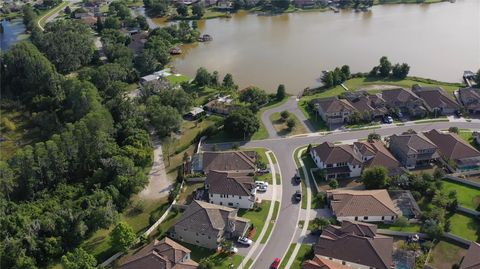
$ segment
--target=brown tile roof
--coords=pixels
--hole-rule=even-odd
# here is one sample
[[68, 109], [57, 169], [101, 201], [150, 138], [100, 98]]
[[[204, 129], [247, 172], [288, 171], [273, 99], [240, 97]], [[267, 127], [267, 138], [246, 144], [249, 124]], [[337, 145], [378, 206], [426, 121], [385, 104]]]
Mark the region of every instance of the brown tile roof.
[[358, 155], [354, 151], [352, 145], [335, 145], [329, 142], [325, 142], [313, 148], [312, 148], [320, 158], [325, 164], [333, 164], [337, 163], [344, 162], [352, 164], [362, 164], [362, 161]]
[[453, 100], [442, 88], [438, 87], [423, 87], [416, 85], [412, 86], [412, 91], [418, 96], [423, 99], [424, 103], [426, 103], [428, 107], [432, 109], [435, 108], [441, 108], [458, 109], [459, 107], [458, 103]]
[[331, 190], [327, 191], [327, 197], [329, 198], [330, 204], [336, 217], [355, 216], [397, 216], [401, 213], [398, 208], [396, 208], [387, 191], [383, 189], [379, 190]]
[[480, 267], [480, 244], [475, 242], [472, 242], [469, 247], [468, 251], [463, 260], [460, 266], [460, 269], [479, 269]]
[[174, 241], [168, 238], [165, 238], [160, 241], [155, 239], [154, 241], [137, 251], [137, 252], [121, 261], [120, 269], [178, 269], [183, 268], [187, 269], [189, 268], [193, 269], [198, 267], [197, 263], [190, 259], [183, 261], [184, 257], [191, 251]]
[[425, 133], [425, 136], [438, 146], [440, 153], [444, 158], [454, 160], [458, 160], [470, 158], [480, 158], [480, 152], [461, 138], [455, 133], [444, 133], [434, 129]]
[[460, 88], [458, 92], [461, 101], [466, 108], [470, 110], [480, 110], [480, 89], [476, 88]]
[[208, 188], [208, 193], [221, 194], [235, 195], [242, 196], [251, 196], [252, 191], [255, 187], [255, 182], [252, 176], [247, 175], [238, 173], [232, 173], [216, 171], [210, 171], [207, 175], [205, 183]]
[[257, 169], [255, 163], [256, 161], [256, 151], [232, 151], [230, 152], [204, 152], [202, 157], [203, 159], [203, 169], [205, 173], [207, 173], [212, 170], [223, 171], [230, 171], [253, 170]]
[[374, 116], [381, 116], [388, 113], [388, 109], [385, 107], [386, 103], [382, 98], [377, 95], [369, 94], [365, 92], [361, 91], [362, 92], [346, 92], [345, 96], [347, 100], [357, 111], [362, 112], [370, 112]]
[[400, 162], [394, 157], [381, 141], [375, 141], [371, 143], [367, 142], [355, 142], [354, 144], [364, 156], [364, 153], [370, 153], [373, 158], [369, 159], [365, 164], [365, 167], [369, 167], [380, 166], [384, 167], [388, 169], [393, 169], [397, 168], [401, 166]]
[[[324, 229], [315, 246], [315, 254], [359, 264], [381, 269], [389, 269], [393, 264], [392, 259], [393, 239], [389, 237], [379, 235], [369, 236], [363, 236], [352, 232], [341, 227], [330, 225]], [[353, 226], [356, 222], [351, 222]]]
[[303, 263], [302, 268], [305, 269], [350, 269], [350, 267], [335, 262], [328, 259], [323, 258], [316, 254], [312, 260], [307, 260]]
[[419, 100], [419, 97], [418, 97], [410, 91], [402, 88], [396, 88], [398, 89], [393, 89], [383, 90], [381, 93], [381, 98], [383, 98], [387, 103], [391, 104], [397, 102], [404, 103], [413, 102]]
[[312, 100], [314, 104], [319, 106], [325, 113], [329, 113], [347, 111], [352, 111], [352, 112], [356, 110], [352, 105], [345, 100], [344, 99], [340, 99], [336, 97], [331, 97], [327, 98], [324, 98]]
[[[231, 227], [228, 224], [232, 222], [243, 227], [249, 223], [249, 220], [237, 216], [237, 211], [239, 210], [223, 206], [208, 203], [202, 201], [194, 200], [188, 207], [182, 215], [182, 217], [176, 222], [174, 226], [182, 227], [194, 231], [201, 233], [208, 231], [218, 231], [222, 230], [226, 231], [230, 231]], [[234, 230], [239, 230], [236, 226]]]
[[414, 132], [405, 132], [405, 133], [398, 135], [395, 134], [390, 137], [390, 144], [400, 145], [399, 149], [407, 154], [417, 153], [421, 150], [425, 150], [434, 148], [438, 148], [435, 144], [422, 134]]

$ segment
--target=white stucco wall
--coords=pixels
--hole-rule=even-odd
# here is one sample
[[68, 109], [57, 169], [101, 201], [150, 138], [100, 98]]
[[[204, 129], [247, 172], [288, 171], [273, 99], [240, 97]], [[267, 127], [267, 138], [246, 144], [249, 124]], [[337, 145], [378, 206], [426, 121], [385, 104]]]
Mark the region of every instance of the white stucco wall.
[[351, 262], [345, 261], [344, 261], [337, 259], [321, 255], [318, 255], [323, 258], [328, 259], [335, 262], [339, 264], [344, 264], [341, 262], [345, 262], [344, 266], [345, 265], [353, 269], [369, 269], [372, 267], [368, 266], [359, 264]]
[[227, 198], [224, 194], [222, 198], [220, 194], [211, 194], [210, 192], [209, 197], [209, 202], [214, 204], [226, 206], [230, 207], [239, 208], [249, 209], [253, 208], [255, 200], [255, 196], [246, 196], [228, 195], [228, 197]]
[[[364, 216], [357, 216], [358, 218], [356, 221], [367, 222], [380, 222], [389, 221], [393, 221], [397, 218], [395, 216], [383, 216], [384, 218], [382, 221], [382, 216], [366, 216], [369, 218], [366, 220], [365, 221]], [[356, 216], [336, 216], [337, 220], [342, 221], [346, 221], [344, 220], [351, 221], [355, 221], [355, 219]]]

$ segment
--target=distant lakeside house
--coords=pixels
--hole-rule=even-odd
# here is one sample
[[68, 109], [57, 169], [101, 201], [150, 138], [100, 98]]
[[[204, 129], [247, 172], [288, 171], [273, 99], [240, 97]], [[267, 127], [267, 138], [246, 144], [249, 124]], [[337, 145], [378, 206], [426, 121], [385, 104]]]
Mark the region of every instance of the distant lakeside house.
[[411, 91], [401, 88], [393, 89], [384, 90], [379, 94], [382, 99], [385, 100], [387, 107], [391, 110], [397, 110], [403, 113], [412, 117], [420, 118], [426, 116], [428, 112], [426, 108], [422, 99], [417, 96]]
[[337, 97], [329, 97], [331, 98], [326, 98], [311, 100], [314, 106], [316, 111], [322, 119], [325, 122], [329, 125], [342, 124], [350, 122], [350, 119], [354, 112], [356, 111], [354, 107], [348, 103], [345, 99], [340, 99]]
[[470, 87], [468, 88], [462, 88], [458, 90], [458, 94], [460, 101], [468, 112], [472, 114], [476, 114], [480, 113], [480, 88], [476, 88]]
[[390, 175], [402, 174], [405, 170], [401, 168], [400, 162], [392, 155], [381, 141], [375, 141], [373, 142], [356, 142], [351, 145], [344, 144], [338, 145], [329, 142], [325, 142], [311, 149], [310, 154], [316, 165], [322, 172], [327, 180], [332, 179], [351, 178], [360, 177], [363, 169], [378, 166], [386, 167]]
[[217, 249], [221, 241], [228, 239], [234, 240], [239, 237], [245, 235], [250, 226], [250, 220], [237, 216], [238, 209], [231, 208], [200, 201], [194, 200], [187, 208], [180, 218], [172, 227], [169, 231], [169, 235], [174, 239], [191, 244], [211, 249]]
[[412, 89], [413, 93], [414, 93], [424, 101], [426, 107], [431, 113], [435, 113], [439, 115], [450, 115], [454, 113], [460, 109], [460, 105], [448, 95], [449, 94], [439, 87], [422, 87], [418, 85], [413, 85]]

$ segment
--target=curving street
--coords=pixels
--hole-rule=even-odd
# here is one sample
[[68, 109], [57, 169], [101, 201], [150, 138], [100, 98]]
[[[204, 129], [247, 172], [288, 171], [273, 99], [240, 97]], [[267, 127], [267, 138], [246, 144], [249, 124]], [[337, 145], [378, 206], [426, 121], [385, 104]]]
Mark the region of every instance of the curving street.
[[[434, 129], [447, 129], [452, 126], [464, 129], [480, 130], [480, 120], [462, 121], [458, 121], [443, 122], [407, 123], [403, 126], [391, 125], [383, 125], [381, 128], [373, 130], [343, 131], [337, 131], [324, 135], [320, 133], [313, 133], [290, 137], [281, 138], [275, 135], [268, 139], [240, 142], [241, 146], [246, 148], [263, 147], [269, 149], [275, 154], [282, 177], [282, 200], [278, 218], [274, 229], [269, 240], [258, 256], [251, 268], [258, 269], [269, 268], [275, 258], [283, 258], [287, 251], [291, 243], [302, 242], [301, 231], [297, 224], [300, 219], [301, 205], [292, 201], [292, 197], [296, 190], [301, 189], [300, 186], [292, 184], [291, 179], [296, 171], [296, 167], [293, 157], [293, 153], [298, 148], [310, 144], [318, 144], [326, 141], [330, 142], [356, 140], [366, 138], [368, 134], [374, 132], [379, 134], [383, 137], [401, 133], [411, 129], [418, 132], [422, 132]], [[265, 126], [270, 126], [269, 115], [275, 112], [285, 110], [287, 105], [281, 106], [264, 112], [262, 116]], [[220, 143], [215, 145], [220, 149], [230, 149], [233, 143]], [[207, 150], [210, 145], [204, 145]], [[290, 104], [290, 100], [286, 104]]]

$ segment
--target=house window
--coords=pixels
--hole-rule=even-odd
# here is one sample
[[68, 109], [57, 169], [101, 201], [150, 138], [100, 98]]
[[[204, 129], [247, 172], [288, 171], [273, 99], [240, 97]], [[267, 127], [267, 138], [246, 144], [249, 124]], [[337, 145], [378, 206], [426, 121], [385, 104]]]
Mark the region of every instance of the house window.
[[189, 229], [185, 228], [184, 227], [184, 231], [187, 231]]
[[196, 243], [199, 244], [199, 242], [200, 241], [196, 240]]
[[358, 221], [358, 217], [355, 217], [355, 221]]
[[342, 265], [346, 265], [346, 262], [344, 261], [342, 261]]
[[210, 197], [213, 197], [213, 194], [210, 194]]
[[382, 220], [385, 220], [385, 218], [386, 217], [382, 216]]
[[208, 236], [208, 239], [211, 239], [211, 236]]
[[229, 206], [233, 206], [233, 203], [229, 202], [228, 205]]
[[239, 199], [242, 199], [241, 195], [240, 197], [239, 195]]
[[221, 203], [220, 201], [220, 205], [223, 205], [222, 201]]
[[363, 218], [364, 220], [368, 220], [368, 216], [364, 216]]

